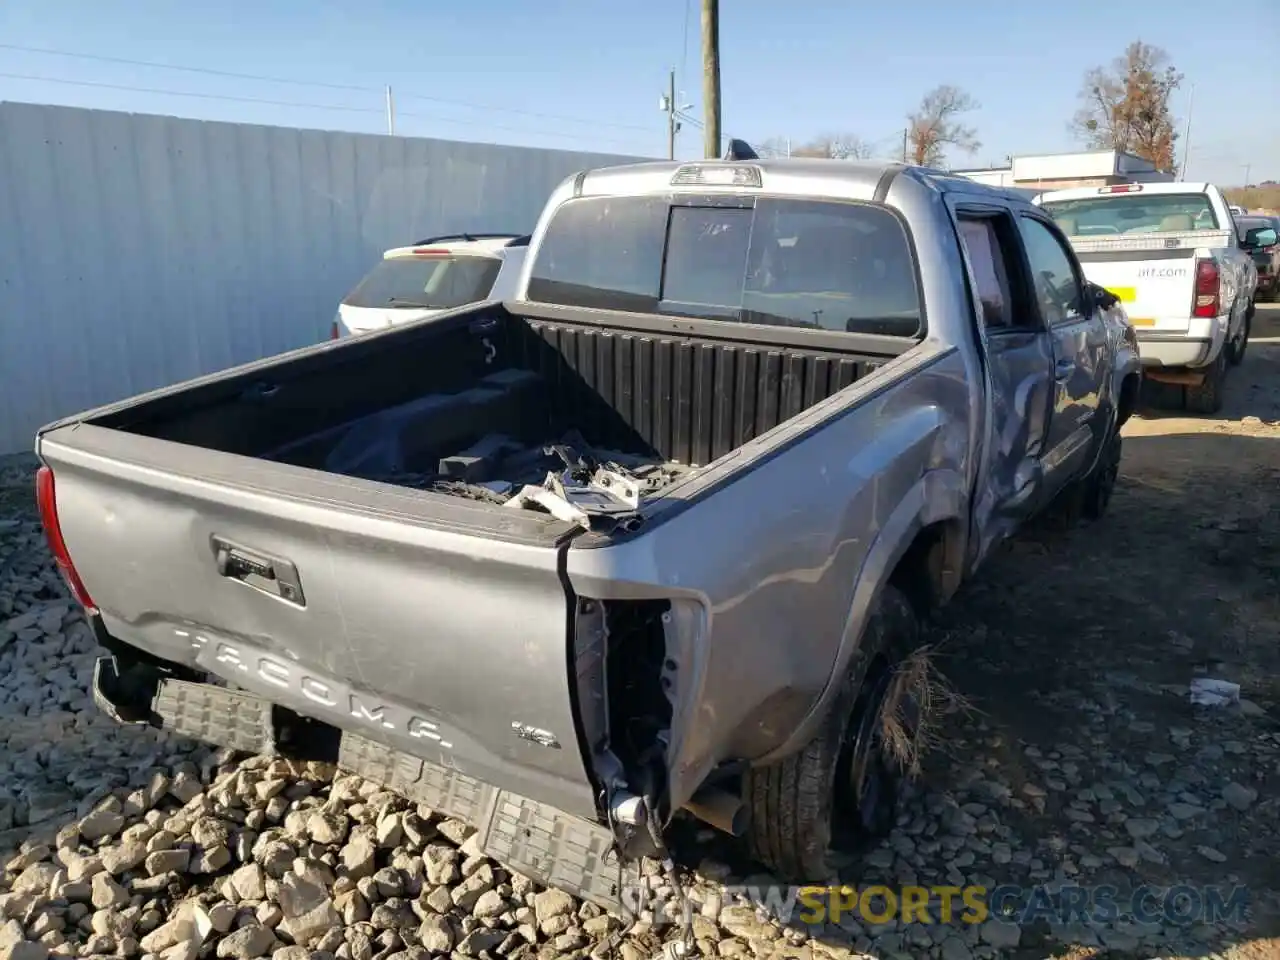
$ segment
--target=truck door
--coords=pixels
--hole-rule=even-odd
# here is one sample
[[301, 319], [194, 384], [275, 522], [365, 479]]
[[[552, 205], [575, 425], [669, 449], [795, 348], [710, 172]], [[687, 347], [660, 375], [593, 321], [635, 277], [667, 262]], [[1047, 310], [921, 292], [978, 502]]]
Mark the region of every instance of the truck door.
[[974, 499], [972, 542], [976, 560], [1035, 511], [1044, 498], [1040, 459], [1045, 450], [1053, 383], [1053, 349], [1050, 334], [1023, 288], [1026, 284], [1018, 228], [1010, 209], [985, 203], [971, 205], [962, 200], [953, 208], [975, 302], [977, 334], [983, 345], [987, 372], [987, 437]]
[[1089, 467], [1103, 437], [1099, 401], [1099, 386], [1107, 375], [1106, 329], [1100, 312], [1087, 300], [1084, 279], [1064, 237], [1048, 219], [1036, 214], [1022, 212], [1016, 217], [1026, 256], [1035, 306], [1045, 327], [1050, 331], [1053, 348], [1054, 387], [1047, 442], [1041, 462], [1044, 472], [1045, 494], [1048, 498]]

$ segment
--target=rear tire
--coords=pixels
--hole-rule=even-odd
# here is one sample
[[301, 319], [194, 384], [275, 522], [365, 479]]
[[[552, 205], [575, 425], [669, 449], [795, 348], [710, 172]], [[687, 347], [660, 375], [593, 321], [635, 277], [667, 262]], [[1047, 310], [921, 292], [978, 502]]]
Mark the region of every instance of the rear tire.
[[1246, 313], [1239, 338], [1228, 345], [1228, 361], [1231, 366], [1238, 366], [1243, 362], [1248, 346], [1251, 329], [1251, 325], [1255, 312], [1255, 305], [1251, 303]]
[[919, 623], [905, 596], [893, 586], [886, 586], [877, 600], [852, 669], [816, 737], [800, 751], [775, 764], [747, 771], [743, 795], [750, 808], [751, 822], [745, 839], [750, 854], [789, 883], [812, 883], [835, 879], [836, 868], [830, 855], [836, 850], [850, 850], [866, 839], [886, 834], [892, 828], [905, 771], [887, 758], [880, 742], [879, 710], [893, 667], [919, 644]]
[[1118, 423], [1092, 470], [1063, 489], [1038, 519], [1053, 533], [1064, 533], [1084, 522], [1096, 521], [1104, 516], [1110, 503], [1118, 479], [1122, 449], [1122, 439]]
[[1111, 501], [1118, 480], [1122, 454], [1122, 436], [1116, 431], [1109, 440], [1092, 472], [1081, 483], [1079, 514], [1086, 521], [1096, 521], [1104, 516]]
[[1205, 414], [1215, 414], [1221, 411], [1224, 400], [1228, 350], [1225, 346], [1213, 363], [1206, 371], [1204, 381], [1197, 386], [1185, 388], [1185, 407], [1190, 412]]

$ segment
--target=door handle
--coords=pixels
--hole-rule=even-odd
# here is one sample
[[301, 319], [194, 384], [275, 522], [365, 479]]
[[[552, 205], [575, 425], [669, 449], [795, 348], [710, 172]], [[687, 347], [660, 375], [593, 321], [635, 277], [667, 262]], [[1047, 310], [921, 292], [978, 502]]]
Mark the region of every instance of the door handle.
[[1055, 375], [1058, 380], [1063, 380], [1070, 376], [1076, 366], [1074, 361], [1069, 359], [1059, 359], [1055, 365]]
[[237, 582], [304, 608], [306, 603], [296, 566], [287, 560], [262, 553], [225, 539], [215, 534], [210, 539], [218, 576]]

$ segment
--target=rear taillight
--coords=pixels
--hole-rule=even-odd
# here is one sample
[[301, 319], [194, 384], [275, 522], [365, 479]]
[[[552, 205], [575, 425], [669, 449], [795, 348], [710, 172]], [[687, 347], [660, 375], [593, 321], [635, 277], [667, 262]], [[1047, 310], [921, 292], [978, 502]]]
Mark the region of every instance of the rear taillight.
[[71, 559], [61, 532], [57, 510], [53, 472], [48, 466], [42, 466], [37, 470], [36, 483], [37, 505], [48, 544], [59, 571], [73, 596], [87, 610], [94, 610], [95, 606], [77, 572]]
[[330, 340], [336, 340], [341, 338], [341, 331], [340, 326], [337, 320], [334, 320], [331, 324]]
[[1273, 245], [1261, 248], [1261, 252], [1268, 255], [1274, 255], [1278, 252], [1280, 252], [1280, 244]]
[[1142, 184], [1123, 184], [1101, 187], [1098, 191], [1099, 194], [1111, 194], [1140, 192], [1142, 189]]
[[1198, 318], [1210, 318], [1217, 317], [1220, 311], [1219, 297], [1220, 293], [1220, 272], [1216, 262], [1209, 259], [1197, 260], [1195, 279], [1195, 297], [1192, 315]]
[[445, 248], [438, 248], [419, 247], [411, 249], [414, 256], [434, 257], [451, 256], [451, 251]]

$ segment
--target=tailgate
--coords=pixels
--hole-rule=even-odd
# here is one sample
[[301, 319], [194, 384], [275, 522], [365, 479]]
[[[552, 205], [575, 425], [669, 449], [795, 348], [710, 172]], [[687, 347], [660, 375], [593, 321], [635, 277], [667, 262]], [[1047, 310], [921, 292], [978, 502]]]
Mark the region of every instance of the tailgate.
[[[193, 664], [279, 704], [496, 786], [586, 817], [595, 817], [595, 800], [579, 748], [569, 683], [569, 595], [558, 571], [566, 540], [535, 513], [499, 517], [460, 500], [446, 503], [416, 493], [80, 424], [55, 429], [40, 438], [37, 451], [54, 472], [59, 521], [77, 571], [112, 636], [171, 661]], [[479, 521], [503, 526], [493, 537], [477, 533], [466, 524]], [[556, 742], [518, 737], [513, 725], [547, 734]]]
[[1226, 231], [1191, 231], [1144, 234], [1133, 238], [1069, 237], [1087, 278], [1111, 291], [1121, 299], [1133, 325], [1138, 328], [1175, 332], [1188, 330], [1194, 298], [1195, 264], [1198, 251], [1225, 243], [1230, 236]]

